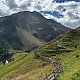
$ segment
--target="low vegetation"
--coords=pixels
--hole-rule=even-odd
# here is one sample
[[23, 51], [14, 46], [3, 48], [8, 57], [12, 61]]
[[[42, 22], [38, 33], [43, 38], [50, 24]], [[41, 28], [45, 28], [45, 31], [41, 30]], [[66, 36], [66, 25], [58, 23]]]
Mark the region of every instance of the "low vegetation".
[[[80, 40], [79, 33], [80, 35], [80, 30], [75, 30], [71, 31], [69, 33], [65, 33], [65, 34], [58, 37], [42, 47], [41, 47], [36, 51], [38, 52], [43, 56], [47, 57], [53, 62], [59, 62], [61, 65], [63, 69], [63, 70], [60, 75], [59, 80], [80, 80], [80, 46], [79, 44]], [[49, 73], [53, 71], [57, 66], [53, 65], [54, 64], [49, 64], [47, 61], [43, 60], [40, 59], [35, 56], [34, 52], [25, 53], [23, 52], [17, 52], [12, 55], [12, 58], [15, 60], [7, 64], [1, 65], [0, 66], [0, 76], [1, 80], [43, 80], [45, 77], [46, 73]]]
[[1, 65], [0, 66], [0, 76], [1, 80], [26, 80], [24, 79], [29, 80], [43, 80], [45, 77], [46, 73], [49, 73], [54, 69], [56, 68], [51, 64], [50, 64], [45, 61], [38, 59], [36, 59], [35, 54], [33, 52], [29, 54], [25, 53], [27, 54], [23, 53], [14, 53], [13, 55], [14, 61], [7, 64]]
[[[41, 54], [45, 56], [53, 58], [52, 59], [52, 61], [53, 61], [56, 62], [54, 61], [61, 62], [63, 69], [63, 71], [61, 75], [60, 76], [59, 80], [80, 80], [80, 43], [79, 45], [80, 39], [80, 30], [73, 30], [60, 36], [50, 42], [44, 46], [40, 48], [39, 47], [39, 52], [41, 52]], [[57, 42], [59, 42], [60, 48], [57, 44]]]

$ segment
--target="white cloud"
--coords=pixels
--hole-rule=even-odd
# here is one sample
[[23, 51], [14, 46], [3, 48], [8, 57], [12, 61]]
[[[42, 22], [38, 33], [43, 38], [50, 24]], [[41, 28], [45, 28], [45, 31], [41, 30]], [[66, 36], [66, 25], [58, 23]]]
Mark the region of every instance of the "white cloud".
[[39, 12], [40, 11], [57, 11], [61, 14], [65, 16], [64, 17], [58, 18], [57, 18], [54, 16], [50, 14], [45, 14], [43, 15], [47, 18], [51, 18], [65, 25], [66, 26], [75, 28], [73, 27], [75, 27], [79, 26], [80, 18], [80, 2], [70, 1], [62, 3], [58, 3], [54, 1], [56, 0], [0, 0], [0, 16], [11, 15], [9, 14], [15, 13], [21, 11], [34, 11], [34, 10]]
[[56, 22], [57, 21], [68, 27], [75, 28], [79, 26], [80, 26], [80, 2], [70, 1], [72, 2], [59, 3], [55, 3], [51, 4], [54, 6], [51, 6], [52, 11], [57, 11], [61, 13], [63, 15], [65, 16], [62, 18], [58, 18], [60, 19], [56, 18]]
[[9, 8], [6, 4], [5, 0], [1, 0], [0, 3], [0, 16], [3, 16], [11, 13], [9, 13]]

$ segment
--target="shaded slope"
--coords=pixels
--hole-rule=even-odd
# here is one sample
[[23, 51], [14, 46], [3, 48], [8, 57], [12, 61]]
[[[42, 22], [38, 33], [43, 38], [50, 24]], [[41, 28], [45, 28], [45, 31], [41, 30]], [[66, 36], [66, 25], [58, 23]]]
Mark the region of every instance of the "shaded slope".
[[14, 14], [13, 14], [9, 16], [3, 17], [0, 18], [0, 38], [1, 46], [3, 45], [9, 47], [7, 48], [23, 49], [28, 48], [26, 49], [33, 48], [39, 46], [43, 44], [43, 42], [46, 42], [51, 40], [59, 35], [64, 33], [65, 32], [69, 31], [70, 29], [65, 27], [62, 25], [52, 20], [48, 20], [43, 17], [42, 15], [37, 12], [33, 11], [35, 12], [23, 11], [25, 12], [21, 12]]

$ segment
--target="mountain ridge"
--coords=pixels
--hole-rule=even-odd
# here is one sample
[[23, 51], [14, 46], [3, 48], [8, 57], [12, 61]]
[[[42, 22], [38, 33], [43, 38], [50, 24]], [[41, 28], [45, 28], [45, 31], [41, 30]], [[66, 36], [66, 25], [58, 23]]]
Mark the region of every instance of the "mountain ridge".
[[45, 45], [40, 48], [40, 52], [41, 51], [45, 52], [49, 50], [50, 51], [51, 50], [52, 51], [58, 49], [59, 46], [57, 45], [60, 45], [60, 48], [63, 49], [70, 49], [68, 48], [72, 49], [77, 50], [75, 49], [80, 49], [80, 28], [75, 28], [77, 29], [70, 30], [70, 31], [58, 36], [59, 37], [57, 37], [49, 42]]
[[0, 36], [1, 38], [0, 43], [2, 40], [3, 44], [2, 43], [0, 44], [5, 46], [5, 43], [8, 48], [22, 49], [26, 48], [28, 49], [42, 45], [46, 42], [50, 41], [51, 40], [59, 35], [64, 33], [70, 30], [70, 28], [68, 28], [53, 20], [49, 20], [45, 18], [39, 13], [34, 11], [35, 12], [25, 11], [24, 12], [20, 12], [13, 14], [9, 16], [3, 17], [0, 18]]

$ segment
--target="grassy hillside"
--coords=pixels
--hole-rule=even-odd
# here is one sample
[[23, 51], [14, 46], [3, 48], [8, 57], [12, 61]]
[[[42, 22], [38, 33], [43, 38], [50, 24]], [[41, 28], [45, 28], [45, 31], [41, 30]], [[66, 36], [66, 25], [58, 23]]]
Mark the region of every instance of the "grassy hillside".
[[75, 45], [76, 45], [76, 49], [80, 49], [80, 30], [72, 30], [69, 32], [59, 36], [51, 41], [45, 45], [41, 47], [42, 52], [44, 49], [46, 51], [51, 50], [55, 50], [57, 47], [57, 41], [61, 46], [63, 48], [75, 49]]
[[56, 68], [54, 66], [49, 64], [45, 61], [37, 59], [36, 58], [33, 52], [30, 54], [25, 55], [24, 53], [14, 53], [13, 57], [14, 59], [14, 61], [7, 64], [1, 65], [0, 66], [0, 79], [3, 80], [26, 80], [24, 79], [29, 80], [43, 80], [45, 77], [46, 73], [49, 73], [54, 69]]
[[60, 79], [58, 80], [80, 80], [80, 50], [74, 50], [76, 51], [66, 53], [53, 56], [52, 57], [53, 61], [57, 61], [62, 63], [63, 69], [62, 75], [60, 75]]
[[[60, 62], [62, 64], [63, 70], [61, 74], [60, 75], [59, 80], [80, 80], [80, 44], [79, 46], [80, 38], [80, 30], [73, 30], [60, 36], [50, 42], [42, 47], [41, 46], [38, 50], [40, 54], [41, 53], [44, 56], [50, 57], [53, 62]], [[45, 74], [48, 73], [53, 72], [51, 71], [55, 69], [55, 66], [54, 65], [50, 65], [50, 64], [43, 60], [42, 60], [36, 58], [34, 53], [32, 51], [30, 54], [26, 54], [26, 55], [22, 53], [18, 53], [20, 52], [13, 54], [14, 61], [9, 63], [10, 64], [0, 65], [0, 76], [1, 80], [43, 80], [45, 78]], [[60, 45], [60, 47], [57, 46], [57, 43], [61, 44]]]
[[[57, 61], [57, 62], [61, 62], [62, 63], [63, 71], [61, 75], [60, 74], [60, 79], [58, 80], [80, 80], [80, 31], [78, 28], [77, 30], [73, 30], [67, 33], [65, 33], [65, 34], [58, 37], [47, 44], [40, 48], [39, 49], [39, 53], [40, 51], [42, 55], [49, 57], [51, 57], [54, 62]], [[57, 43], [60, 44], [60, 47], [57, 46]]]

